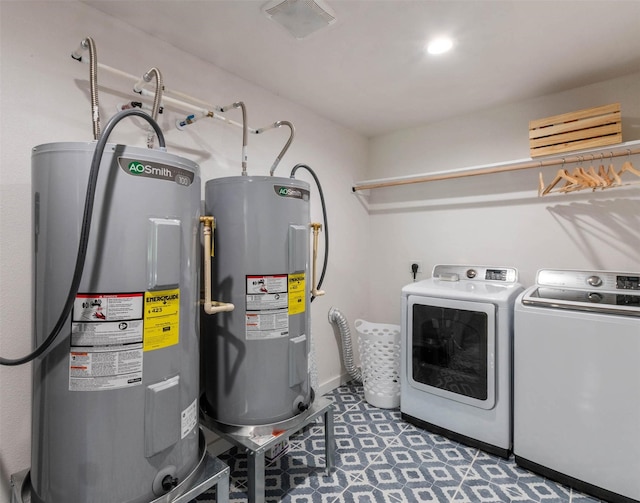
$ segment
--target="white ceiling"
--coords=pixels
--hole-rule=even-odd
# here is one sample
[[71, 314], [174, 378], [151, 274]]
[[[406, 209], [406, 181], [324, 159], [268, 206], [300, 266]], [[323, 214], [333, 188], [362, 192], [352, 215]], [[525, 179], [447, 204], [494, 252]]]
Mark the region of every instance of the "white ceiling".
[[[436, 121], [490, 107], [557, 92], [640, 71], [640, 0], [550, 0], [326, 0], [338, 19], [333, 25], [299, 41], [260, 12], [267, 0], [83, 0], [87, 4], [270, 91], [309, 108], [330, 119], [369, 136]], [[422, 49], [427, 38], [445, 33], [455, 39], [454, 51], [440, 57], [426, 56]]]

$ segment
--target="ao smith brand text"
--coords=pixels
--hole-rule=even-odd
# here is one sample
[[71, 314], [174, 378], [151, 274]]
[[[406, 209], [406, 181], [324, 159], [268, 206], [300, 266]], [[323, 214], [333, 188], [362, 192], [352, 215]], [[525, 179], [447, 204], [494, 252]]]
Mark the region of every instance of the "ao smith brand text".
[[309, 191], [305, 189], [299, 188], [289, 187], [281, 185], [274, 185], [274, 190], [278, 196], [298, 199], [309, 200]]
[[175, 166], [149, 161], [142, 161], [135, 159], [120, 157], [118, 163], [122, 170], [131, 175], [138, 177], [144, 177], [157, 179], [174, 182], [180, 185], [187, 186], [191, 185], [194, 179], [194, 173], [186, 169]]

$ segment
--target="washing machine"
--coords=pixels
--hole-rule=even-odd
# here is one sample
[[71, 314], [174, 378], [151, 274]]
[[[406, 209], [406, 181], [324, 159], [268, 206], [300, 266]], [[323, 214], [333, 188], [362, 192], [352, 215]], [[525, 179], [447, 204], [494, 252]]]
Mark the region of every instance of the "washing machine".
[[514, 359], [514, 451], [516, 464], [606, 501], [627, 503], [640, 501], [640, 273], [625, 273], [605, 271], [541, 270], [537, 273], [536, 284], [523, 292], [516, 302], [515, 312]]
[[514, 302], [524, 288], [518, 283], [517, 270], [513, 268], [453, 265], [435, 265], [431, 278], [409, 284], [402, 289], [401, 350], [401, 414], [403, 419], [415, 425], [505, 458], [510, 455], [512, 444], [512, 347]]

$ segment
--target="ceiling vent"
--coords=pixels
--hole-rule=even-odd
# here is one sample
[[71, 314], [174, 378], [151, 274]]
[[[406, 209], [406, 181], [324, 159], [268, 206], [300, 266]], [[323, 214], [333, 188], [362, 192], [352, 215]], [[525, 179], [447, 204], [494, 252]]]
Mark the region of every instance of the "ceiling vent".
[[326, 3], [321, 0], [274, 0], [267, 3], [262, 9], [263, 13], [270, 19], [281, 25], [292, 35], [297, 39], [303, 39], [315, 32], [332, 24], [336, 21], [335, 13]]

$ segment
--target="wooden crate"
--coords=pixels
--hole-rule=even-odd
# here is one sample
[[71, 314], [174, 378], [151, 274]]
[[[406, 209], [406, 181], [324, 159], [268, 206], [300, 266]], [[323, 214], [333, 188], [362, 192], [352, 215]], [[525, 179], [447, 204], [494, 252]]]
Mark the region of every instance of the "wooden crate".
[[616, 144], [622, 142], [621, 116], [620, 103], [612, 104], [530, 121], [529, 126], [530, 156], [534, 157]]

